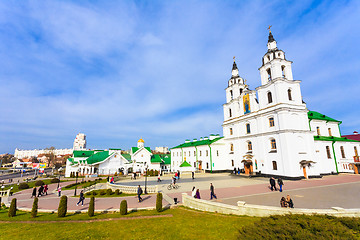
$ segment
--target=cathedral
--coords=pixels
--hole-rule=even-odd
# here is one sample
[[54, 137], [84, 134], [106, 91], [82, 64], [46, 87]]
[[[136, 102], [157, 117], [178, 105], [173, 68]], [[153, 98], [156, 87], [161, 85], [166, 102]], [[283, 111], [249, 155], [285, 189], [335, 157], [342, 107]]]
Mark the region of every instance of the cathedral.
[[[287, 60], [284, 51], [279, 48], [270, 30], [269, 32], [267, 51], [262, 58], [262, 64], [259, 69], [261, 85], [253, 90], [249, 88], [244, 78], [240, 76], [238, 68], [234, 58], [231, 77], [226, 88], [226, 102], [223, 106], [224, 118], [223, 125], [223, 138], [218, 137], [216, 141], [211, 143], [187, 140], [183, 143], [171, 149], [172, 169], [176, 169], [188, 159], [195, 170], [216, 171], [223, 171], [241, 168], [244, 173], [251, 175], [280, 176], [292, 179], [316, 177], [327, 174], [335, 174], [340, 172], [359, 173], [358, 155], [359, 141], [349, 139], [345, 137], [341, 137], [340, 128], [341, 121], [332, 118], [317, 112], [308, 110], [302, 98], [300, 80], [294, 80], [292, 72], [292, 61]], [[204, 146], [209, 152], [207, 156], [199, 156], [196, 146]], [[216, 144], [216, 152], [211, 148], [211, 144]], [[201, 162], [211, 162], [205, 165]]]

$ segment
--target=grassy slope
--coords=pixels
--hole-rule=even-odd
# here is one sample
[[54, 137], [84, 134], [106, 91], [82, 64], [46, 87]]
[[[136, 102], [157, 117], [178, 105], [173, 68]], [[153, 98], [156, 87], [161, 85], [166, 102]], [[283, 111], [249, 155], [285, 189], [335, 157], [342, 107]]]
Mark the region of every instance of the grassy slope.
[[[240, 227], [254, 222], [259, 220], [259, 218], [248, 217], [228, 216], [217, 214], [212, 214], [182, 209], [169, 209], [160, 214], [172, 214], [173, 217], [150, 219], [117, 220], [104, 222], [76, 223], [72, 222], [66, 223], [61, 222], [55, 223], [42, 223], [40, 222], [28, 224], [20, 223], [0, 223], [1, 235], [6, 237], [6, 239], [38, 239], [46, 236], [46, 239], [73, 239], [81, 236], [81, 239], [117, 239], [121, 238], [134, 239], [227, 239], [235, 239], [237, 235], [237, 231]], [[149, 215], [157, 214], [153, 211], [143, 211], [129, 214], [128, 216]], [[83, 218], [87, 218], [85, 214], [75, 216], [64, 218], [66, 219]], [[29, 220], [29, 216], [25, 215], [14, 217], [23, 220]], [[45, 218], [49, 220], [57, 217], [47, 215]], [[119, 217], [119, 214], [113, 214], [113, 217]], [[0, 219], [4, 220], [4, 217], [0, 215]]]

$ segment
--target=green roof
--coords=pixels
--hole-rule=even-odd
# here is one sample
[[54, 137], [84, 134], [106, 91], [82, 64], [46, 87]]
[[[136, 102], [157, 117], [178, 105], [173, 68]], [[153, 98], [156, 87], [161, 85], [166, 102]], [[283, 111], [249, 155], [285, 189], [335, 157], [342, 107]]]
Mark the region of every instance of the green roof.
[[71, 165], [73, 165], [77, 163], [74, 159], [75, 158], [68, 158], [69, 162], [70, 160]]
[[179, 166], [182, 167], [192, 167], [190, 164], [185, 161]]
[[161, 155], [155, 154], [151, 156], [151, 163], [162, 163], [163, 162], [161, 157], [159, 156]]
[[84, 150], [75, 150], [73, 151], [73, 155], [74, 159], [76, 157], [89, 157], [93, 155], [94, 153], [94, 151]]
[[[133, 154], [139, 150], [139, 148], [137, 147], [132, 147], [131, 150], [132, 155]], [[151, 150], [150, 147], [145, 147], [145, 149], [149, 151], [151, 154]]]
[[121, 154], [126, 160], [131, 161], [131, 155], [129, 154]]
[[164, 164], [170, 165], [171, 163], [171, 154], [166, 154], [163, 158]]
[[318, 112], [314, 111], [309, 111], [308, 113], [308, 117], [311, 121], [312, 119], [321, 120], [328, 121], [337, 122], [341, 123], [342, 122], [335, 119], [329, 117]]
[[103, 161], [104, 160], [110, 156], [109, 151], [101, 151], [103, 152], [99, 152], [93, 155], [86, 159], [87, 164], [92, 164]]
[[314, 140], [319, 141], [335, 141], [352, 142], [359, 142], [359, 141], [346, 138], [347, 137], [338, 137], [330, 136], [332, 137], [326, 136], [314, 136]]
[[204, 145], [209, 145], [223, 138], [224, 137], [219, 137], [212, 140], [208, 140], [210, 139], [205, 140], [189, 142], [184, 143], [179, 145], [172, 148], [170, 149], [181, 148], [190, 147]]

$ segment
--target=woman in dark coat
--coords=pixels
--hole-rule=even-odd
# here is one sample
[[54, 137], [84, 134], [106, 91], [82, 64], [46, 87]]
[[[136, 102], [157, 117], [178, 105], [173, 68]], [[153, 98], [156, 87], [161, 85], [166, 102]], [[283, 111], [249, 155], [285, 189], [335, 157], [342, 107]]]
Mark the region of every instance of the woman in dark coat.
[[198, 188], [196, 191], [196, 198], [199, 199], [200, 199], [200, 193]]
[[32, 195], [31, 198], [34, 197], [36, 197], [36, 187], [33, 187]]
[[282, 179], [280, 178], [278, 178], [279, 191], [282, 192], [282, 187], [284, 184]]
[[282, 197], [280, 201], [280, 206], [286, 208], [287, 207], [287, 203], [285, 197]]

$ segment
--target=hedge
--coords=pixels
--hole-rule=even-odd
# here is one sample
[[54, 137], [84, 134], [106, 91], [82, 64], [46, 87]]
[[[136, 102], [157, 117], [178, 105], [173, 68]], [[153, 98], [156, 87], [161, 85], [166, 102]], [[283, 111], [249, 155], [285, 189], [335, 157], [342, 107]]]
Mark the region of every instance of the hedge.
[[126, 215], [127, 213], [127, 201], [126, 200], [122, 200], [120, 206], [120, 214], [122, 215]]
[[37, 216], [38, 210], [38, 197], [34, 197], [36, 198], [34, 199], [32, 208], [31, 213], [32, 218], [35, 218]]
[[9, 217], [13, 217], [16, 216], [16, 207], [17, 209], [16, 202], [16, 198], [13, 198], [11, 202], [10, 209], [9, 207], [8, 215]]
[[162, 210], [162, 197], [163, 199], [162, 193], [158, 192], [160, 193], [157, 193], [156, 204], [156, 208], [157, 212], [161, 212]]
[[41, 180], [39, 180], [35, 182], [35, 186], [41, 186], [46, 184]]
[[61, 181], [57, 178], [53, 178], [52, 180], [51, 178], [51, 183], [59, 183]]
[[67, 196], [62, 196], [60, 199], [58, 210], [58, 217], [65, 217], [67, 212]]
[[26, 183], [20, 183], [18, 187], [18, 189], [22, 190], [23, 189], [28, 189], [29, 187], [30, 186]]
[[90, 217], [94, 216], [95, 205], [94, 201], [95, 203], [95, 198], [93, 195], [90, 199], [90, 201], [88, 211], [88, 216]]

